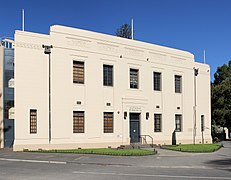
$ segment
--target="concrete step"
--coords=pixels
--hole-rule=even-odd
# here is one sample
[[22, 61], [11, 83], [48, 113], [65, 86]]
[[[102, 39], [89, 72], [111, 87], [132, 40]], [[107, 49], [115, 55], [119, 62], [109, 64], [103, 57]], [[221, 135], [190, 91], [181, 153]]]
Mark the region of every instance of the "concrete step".
[[147, 144], [133, 143], [129, 145], [121, 145], [116, 149], [133, 149], [148, 148], [153, 148], [158, 146], [155, 145]]

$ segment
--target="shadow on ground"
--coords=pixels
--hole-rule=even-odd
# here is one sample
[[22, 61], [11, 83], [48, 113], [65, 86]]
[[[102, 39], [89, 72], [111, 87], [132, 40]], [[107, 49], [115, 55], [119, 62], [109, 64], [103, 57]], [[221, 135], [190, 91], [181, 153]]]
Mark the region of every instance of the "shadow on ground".
[[216, 167], [216, 169], [220, 169], [224, 170], [231, 171], [231, 158], [225, 158], [227, 159], [223, 159], [213, 160], [205, 162], [205, 164], [210, 165], [208, 166]]

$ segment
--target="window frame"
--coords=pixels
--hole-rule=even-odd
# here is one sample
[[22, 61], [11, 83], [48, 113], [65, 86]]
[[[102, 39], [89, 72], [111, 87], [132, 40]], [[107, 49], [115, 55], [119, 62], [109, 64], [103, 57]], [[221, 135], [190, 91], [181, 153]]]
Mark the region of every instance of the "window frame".
[[[113, 82], [114, 84], [113, 80], [114, 76], [113, 75], [114, 71], [113, 73], [114, 69], [114, 66], [113, 65], [103, 64], [103, 85], [106, 86], [113, 87]], [[110, 74], [109, 69], [110, 67], [111, 69], [111, 78], [109, 74], [109, 72]], [[106, 69], [106, 73], [105, 71]]]
[[[155, 113], [154, 116], [154, 132], [162, 132], [162, 114], [158, 113]], [[158, 122], [160, 123], [157, 123]]]
[[[160, 72], [154, 71], [153, 74], [153, 87], [154, 91], [162, 91], [162, 73]], [[157, 79], [156, 76], [155, 75], [157, 75]]]
[[[182, 114], [175, 114], [175, 132], [182, 132], [183, 131], [182, 128], [183, 130], [182, 126], [183, 127], [182, 123], [183, 119], [182, 121], [183, 117], [182, 119]], [[179, 120], [178, 118], [179, 116]]]
[[85, 82], [85, 62], [83, 61], [73, 60], [73, 76], [72, 74], [73, 78], [73, 83], [76, 84], [84, 84]]
[[[130, 84], [129, 82], [130, 86], [129, 85], [130, 89], [139, 89], [139, 69], [134, 68], [130, 68], [129, 74]], [[137, 83], [136, 84], [135, 79], [137, 79]], [[132, 73], [134, 74], [131, 74]]]
[[[110, 133], [114, 133], [114, 113], [112, 112], [104, 112], [103, 115], [103, 132], [106, 134]], [[107, 126], [109, 125], [111, 124], [111, 126]]]
[[[174, 76], [175, 88], [175, 93], [182, 93], [182, 75], [176, 75]], [[180, 82], [179, 83], [179, 84], [176, 83]], [[178, 81], [177, 79], [178, 77]]]
[[[73, 132], [74, 134], [78, 134], [85, 133], [85, 112], [83, 111], [73, 111]], [[82, 126], [79, 125], [83, 124], [82, 125]]]
[[38, 125], [37, 118], [37, 109], [30, 109], [29, 115], [30, 119], [30, 134], [37, 134], [37, 123]]

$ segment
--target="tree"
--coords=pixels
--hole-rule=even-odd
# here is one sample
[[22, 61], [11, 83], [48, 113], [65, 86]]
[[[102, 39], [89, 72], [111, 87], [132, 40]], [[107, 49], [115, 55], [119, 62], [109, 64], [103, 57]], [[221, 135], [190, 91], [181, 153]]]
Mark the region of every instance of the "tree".
[[132, 33], [131, 26], [128, 24], [124, 24], [119, 28], [118, 28], [116, 32], [116, 36], [125, 38], [132, 39]]
[[214, 75], [214, 77], [215, 79], [213, 84], [216, 85], [220, 84], [223, 80], [231, 79], [231, 59], [228, 63], [228, 65], [226, 64], [222, 65], [222, 66], [217, 68], [217, 70]]
[[226, 64], [222, 65], [222, 66], [217, 68], [217, 70], [214, 75], [214, 81], [211, 86], [211, 100], [212, 106], [211, 104], [212, 112], [212, 116], [213, 124], [222, 126], [223, 127], [227, 127], [231, 130], [231, 60]]

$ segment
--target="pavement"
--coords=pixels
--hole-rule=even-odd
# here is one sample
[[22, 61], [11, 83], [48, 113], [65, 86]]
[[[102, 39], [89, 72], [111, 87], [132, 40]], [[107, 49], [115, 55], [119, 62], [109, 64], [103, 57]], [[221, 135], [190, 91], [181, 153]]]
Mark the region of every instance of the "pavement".
[[219, 150], [219, 151], [211, 153], [190, 153], [178, 152], [157, 148], [158, 153], [157, 155], [132, 157], [122, 156], [89, 155], [85, 154], [74, 154], [52, 153], [13, 152], [8, 149], [4, 149], [0, 150], [0, 179], [81, 179], [88, 180], [95, 179], [93, 180], [109, 179], [131, 179], [135, 180], [144, 179], [210, 179], [227, 179], [231, 180], [231, 141], [227, 142], [223, 142], [224, 147]]

